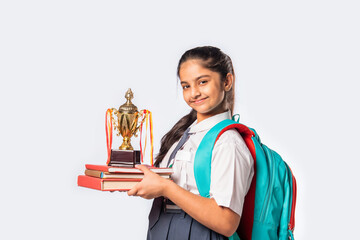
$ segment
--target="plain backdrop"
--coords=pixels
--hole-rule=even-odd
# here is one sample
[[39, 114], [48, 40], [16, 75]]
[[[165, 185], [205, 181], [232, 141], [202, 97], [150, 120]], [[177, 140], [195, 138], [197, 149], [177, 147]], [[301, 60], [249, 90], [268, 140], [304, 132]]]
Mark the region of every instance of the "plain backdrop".
[[[236, 73], [236, 103], [235, 112], [240, 114], [242, 122], [256, 129], [265, 144], [279, 152], [293, 170], [298, 182], [295, 239], [352, 239], [357, 236], [359, 208], [358, 172], [359, 162], [359, 124], [360, 4], [356, 1], [221, 1], [96, 1], [92, 0], [32, 1], [13, 1], [0, 1], [0, 93], [1, 115], [0, 133], [1, 187], [0, 210], [1, 216], [0, 239], [145, 239], [151, 202], [137, 197], [128, 197], [126, 193], [108, 193], [77, 187], [77, 176], [84, 173], [85, 163], [104, 164], [106, 160], [105, 113], [107, 108], [118, 107], [125, 102], [124, 94], [129, 87], [135, 92], [133, 102], [140, 109], [148, 109], [153, 112], [155, 153], [158, 153], [160, 139], [176, 121], [190, 110], [183, 100], [176, 73], [177, 63], [184, 51], [197, 46], [210, 45], [219, 47], [232, 58]], [[121, 137], [114, 137], [114, 149], [120, 145]], [[138, 148], [138, 140], [133, 138], [134, 147]]]

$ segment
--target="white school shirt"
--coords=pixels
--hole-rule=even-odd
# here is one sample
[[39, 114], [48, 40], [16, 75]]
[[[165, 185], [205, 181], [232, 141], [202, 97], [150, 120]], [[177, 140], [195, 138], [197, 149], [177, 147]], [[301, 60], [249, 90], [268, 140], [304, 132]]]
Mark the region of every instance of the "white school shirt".
[[[211, 169], [210, 198], [213, 198], [219, 206], [223, 206], [229, 208], [241, 216], [245, 196], [249, 189], [254, 172], [253, 164], [254, 162], [250, 152], [241, 136], [234, 128], [223, 133], [217, 141], [213, 149]], [[226, 119], [231, 119], [230, 111], [215, 115], [200, 122], [195, 121], [190, 127], [189, 138], [177, 153], [173, 161], [173, 173], [171, 176], [174, 182], [183, 188], [195, 194], [200, 195], [196, 185], [194, 174], [194, 160], [196, 151], [202, 139], [209, 130], [218, 123]], [[159, 167], [166, 167], [169, 157], [179, 142], [175, 142], [169, 150]]]

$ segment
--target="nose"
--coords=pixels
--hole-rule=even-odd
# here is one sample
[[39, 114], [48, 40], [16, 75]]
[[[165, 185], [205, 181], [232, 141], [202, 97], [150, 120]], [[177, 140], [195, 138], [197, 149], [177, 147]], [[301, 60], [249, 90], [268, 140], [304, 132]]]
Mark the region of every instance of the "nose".
[[201, 95], [200, 90], [198, 86], [195, 86], [191, 88], [191, 96], [194, 100], [195, 99], [197, 98]]

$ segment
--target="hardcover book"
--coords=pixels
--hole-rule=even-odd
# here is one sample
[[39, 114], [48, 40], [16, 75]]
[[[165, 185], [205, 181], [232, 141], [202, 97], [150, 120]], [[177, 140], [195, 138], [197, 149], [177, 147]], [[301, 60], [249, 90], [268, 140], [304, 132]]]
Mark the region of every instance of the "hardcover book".
[[[113, 173], [105, 172], [97, 170], [92, 170], [86, 169], [85, 171], [85, 175], [100, 178], [116, 178], [141, 179], [144, 177], [144, 174], [138, 173]], [[162, 177], [166, 178], [170, 178], [170, 176], [171, 175], [167, 174], [160, 173], [159, 175]]]
[[78, 186], [94, 189], [102, 191], [127, 191], [131, 189], [134, 186], [142, 180], [140, 179], [104, 179], [83, 175], [79, 175], [78, 178]]
[[[115, 173], [135, 173], [142, 174], [144, 173], [140, 170], [136, 168], [120, 167], [110, 166], [104, 165], [100, 165], [86, 164], [85, 167], [89, 170], [96, 170], [104, 172]], [[156, 173], [160, 174], [166, 174], [171, 175], [173, 172], [172, 168], [159, 168], [155, 167], [147, 166], [150, 170]]]

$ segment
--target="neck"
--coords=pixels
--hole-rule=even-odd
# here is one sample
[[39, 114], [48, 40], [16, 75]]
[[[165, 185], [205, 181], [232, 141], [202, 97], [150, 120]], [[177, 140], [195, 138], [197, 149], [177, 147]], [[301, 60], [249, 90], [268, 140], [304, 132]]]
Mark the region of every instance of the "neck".
[[216, 115], [219, 114], [223, 113], [229, 110], [225, 109], [219, 109], [219, 110], [214, 112], [208, 113], [197, 113], [197, 123], [198, 123], [206, 119]]

